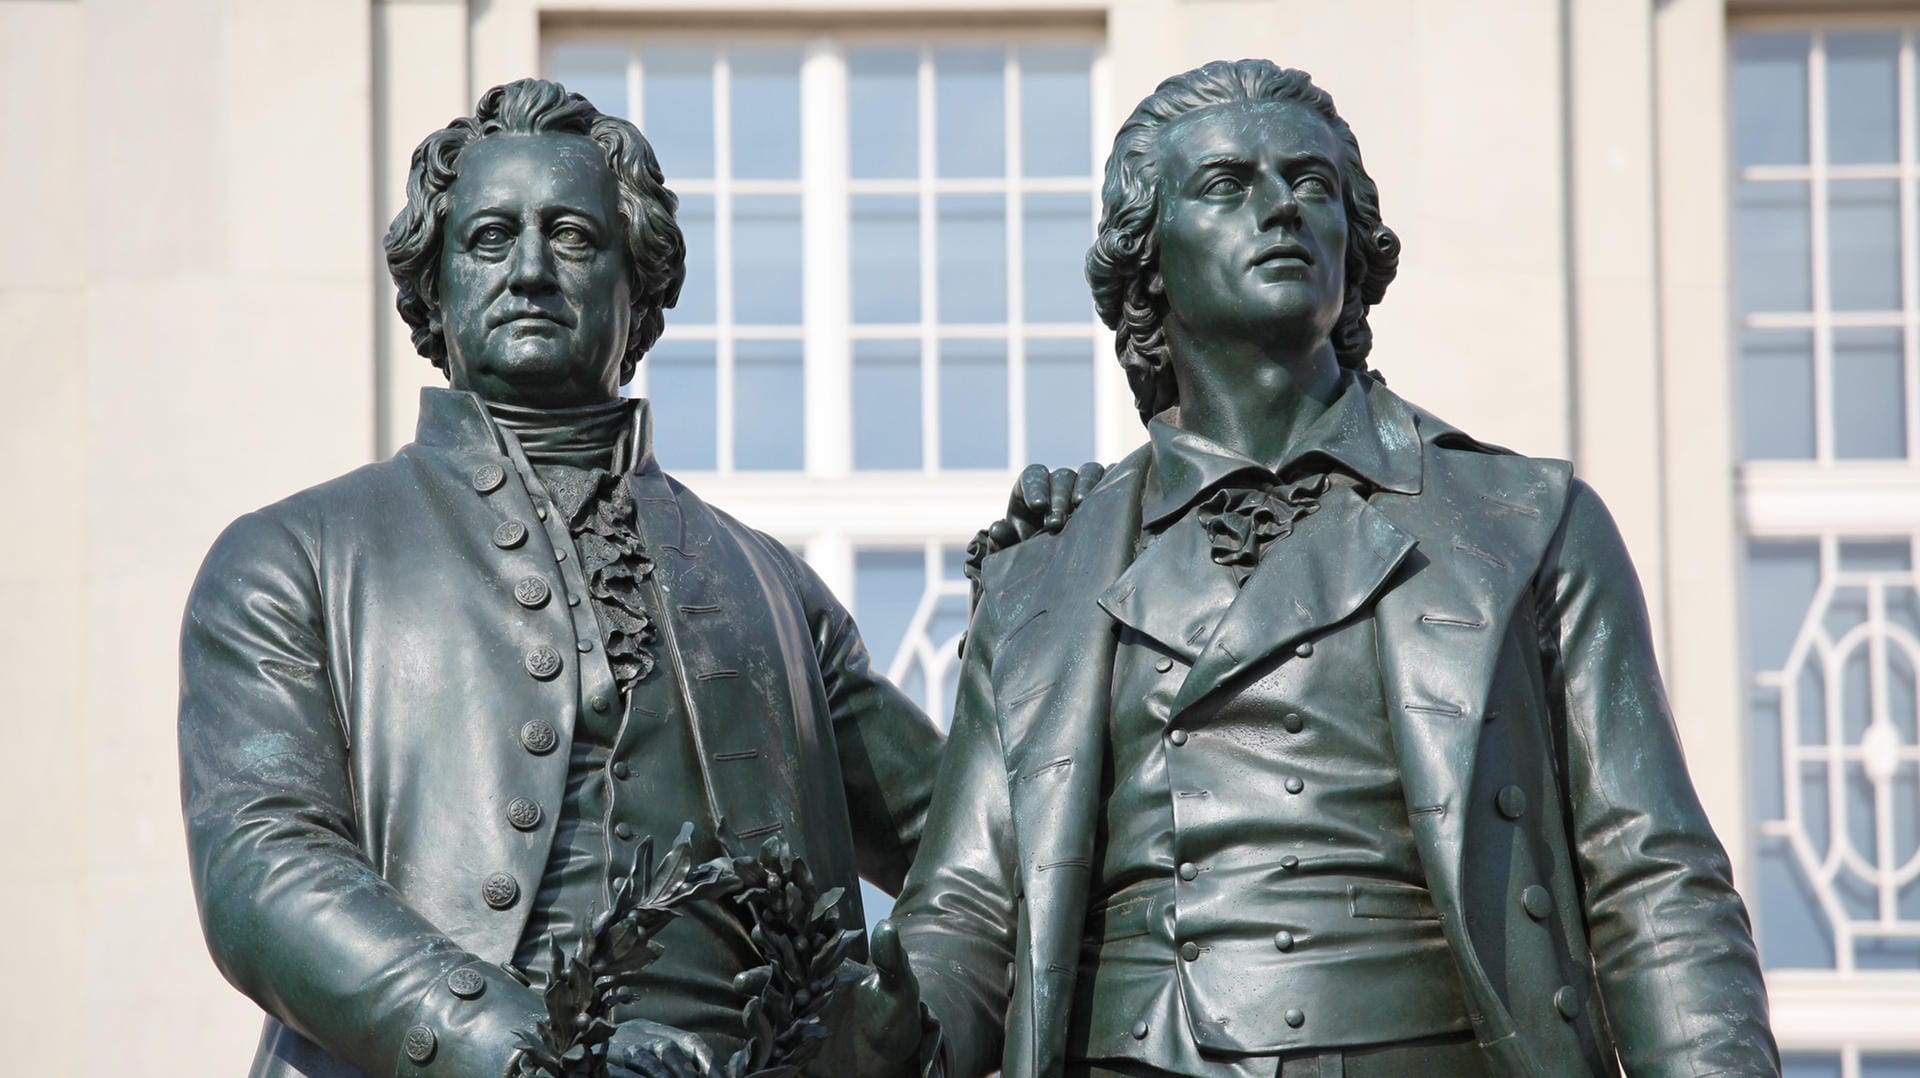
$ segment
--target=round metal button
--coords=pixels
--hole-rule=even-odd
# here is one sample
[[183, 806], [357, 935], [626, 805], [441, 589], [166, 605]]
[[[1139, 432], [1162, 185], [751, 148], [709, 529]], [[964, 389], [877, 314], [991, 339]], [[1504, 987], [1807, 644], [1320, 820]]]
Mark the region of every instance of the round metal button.
[[504, 910], [512, 907], [517, 901], [521, 891], [518, 882], [512, 875], [505, 873], [494, 873], [486, 878], [482, 886], [482, 896], [487, 905], [496, 910]]
[[1299, 857], [1290, 854], [1282, 857], [1279, 862], [1280, 866], [1285, 870], [1291, 871], [1297, 869], [1299, 862]]
[[1188, 732], [1183, 729], [1175, 729], [1170, 732], [1168, 736], [1171, 743], [1176, 746], [1181, 746], [1186, 744], [1189, 738]]
[[635, 834], [634, 828], [629, 824], [623, 821], [617, 824], [614, 829], [616, 836], [622, 840], [630, 840], [634, 838]]
[[604, 697], [598, 697], [593, 700], [591, 704], [592, 709], [597, 713], [604, 714], [610, 709], [610, 701]]
[[403, 1042], [405, 1054], [413, 1062], [423, 1064], [431, 1060], [437, 1048], [437, 1037], [431, 1029], [424, 1025], [416, 1025], [407, 1030]]
[[479, 971], [470, 967], [463, 967], [453, 971], [448, 975], [447, 982], [449, 989], [460, 999], [474, 999], [483, 994], [486, 988], [486, 979]]
[[1290, 931], [1282, 930], [1275, 933], [1273, 940], [1276, 949], [1283, 952], [1291, 951], [1295, 944], [1295, 937]]
[[557, 675], [563, 666], [562, 657], [556, 649], [547, 645], [537, 645], [526, 652], [524, 660], [525, 668], [530, 675], [539, 680], [548, 680]]
[[522, 579], [515, 585], [513, 594], [516, 601], [526, 608], [539, 608], [549, 600], [551, 593], [550, 585], [542, 578], [537, 576], [529, 576]]
[[509, 520], [502, 523], [497, 527], [492, 540], [498, 548], [511, 549], [520, 546], [525, 540], [527, 536], [527, 529], [524, 524], [516, 520]]
[[1518, 820], [1526, 811], [1526, 797], [1524, 791], [1516, 785], [1508, 785], [1499, 790], [1496, 796], [1496, 806], [1499, 814], [1510, 820]]
[[1552, 912], [1553, 902], [1550, 893], [1543, 887], [1535, 885], [1523, 889], [1520, 898], [1521, 904], [1529, 916], [1536, 920], [1543, 920]]
[[1148, 1034], [1149, 1030], [1149, 1026], [1147, 1022], [1143, 1020], [1135, 1021], [1130, 1032], [1135, 1040], [1143, 1040]]
[[568, 595], [567, 602], [570, 607], [577, 607], [580, 602], [580, 597], [577, 595]]
[[583, 654], [592, 652], [594, 648], [594, 642], [589, 639], [583, 638], [578, 640], [576, 646], [578, 651]]
[[544, 521], [548, 519], [548, 510], [544, 507], [536, 507], [536, 516], [539, 520]]
[[1309, 657], [1313, 654], [1314, 646], [1311, 641], [1301, 641], [1295, 646], [1294, 651], [1295, 655], [1301, 658]]
[[1300, 733], [1304, 726], [1304, 721], [1301, 715], [1291, 712], [1284, 715], [1282, 719], [1283, 728], [1290, 733]]
[[1156, 671], [1164, 674], [1170, 672], [1173, 667], [1173, 662], [1171, 658], [1166, 657], [1162, 657], [1156, 661], [1155, 666]]
[[1190, 862], [1186, 862], [1179, 865], [1177, 871], [1180, 879], [1191, 882], [1196, 879], [1199, 871], [1196, 865]]
[[1301, 1009], [1293, 1008], [1287, 1010], [1283, 1016], [1284, 1020], [1289, 1027], [1298, 1029], [1304, 1024], [1306, 1017]]
[[1303, 780], [1296, 776], [1287, 778], [1284, 784], [1285, 788], [1289, 794], [1300, 794], [1304, 788]]
[[1197, 960], [1200, 955], [1200, 948], [1198, 944], [1190, 941], [1181, 944], [1180, 953], [1183, 959], [1190, 962]]
[[507, 818], [511, 825], [520, 831], [531, 831], [539, 825], [543, 814], [539, 805], [530, 799], [516, 796], [509, 804], [506, 811]]
[[556, 561], [565, 562], [568, 558], [568, 553], [566, 549], [563, 548], [556, 550], [555, 555]]
[[498, 489], [504, 482], [505, 470], [497, 464], [486, 464], [475, 470], [471, 478], [472, 487], [479, 493], [490, 493]]
[[534, 719], [527, 722], [520, 728], [520, 738], [523, 745], [528, 751], [537, 755], [543, 755], [553, 750], [557, 744], [557, 734], [553, 727], [544, 720]]
[[1574, 989], [1569, 986], [1562, 986], [1555, 993], [1553, 997], [1553, 1003], [1556, 1009], [1563, 1018], [1571, 1020], [1579, 1015], [1580, 1003]]
[[624, 761], [618, 761], [613, 764], [611, 769], [614, 776], [618, 779], [625, 780], [630, 776], [630, 766]]

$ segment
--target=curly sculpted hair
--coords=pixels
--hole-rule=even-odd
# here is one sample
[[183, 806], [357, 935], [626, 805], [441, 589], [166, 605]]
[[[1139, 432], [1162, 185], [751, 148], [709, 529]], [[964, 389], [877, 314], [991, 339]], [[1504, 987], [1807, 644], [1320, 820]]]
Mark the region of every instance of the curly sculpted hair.
[[1282, 68], [1267, 60], [1246, 59], [1233, 62], [1217, 61], [1165, 80], [1135, 109], [1116, 136], [1104, 176], [1100, 228], [1084, 264], [1099, 316], [1116, 334], [1116, 349], [1143, 421], [1177, 403], [1177, 388], [1162, 324], [1166, 313], [1165, 285], [1158, 266], [1157, 218], [1161, 185], [1159, 143], [1163, 131], [1185, 114], [1214, 105], [1296, 101], [1322, 116], [1341, 145], [1340, 178], [1349, 234], [1345, 263], [1345, 293], [1342, 311], [1330, 337], [1341, 365], [1364, 372], [1373, 337], [1366, 317], [1395, 276], [1400, 249], [1399, 237], [1382, 223], [1375, 184], [1365, 171], [1355, 136], [1339, 115], [1330, 96], [1300, 70]]
[[449, 360], [438, 296], [440, 263], [449, 195], [466, 151], [479, 141], [497, 135], [572, 134], [590, 139], [600, 148], [617, 181], [619, 214], [632, 281], [631, 319], [620, 379], [630, 379], [639, 360], [658, 339], [664, 326], [662, 310], [676, 304], [685, 276], [685, 243], [675, 218], [678, 199], [667, 187], [651, 146], [631, 122], [601, 113], [583, 97], [552, 81], [525, 79], [492, 88], [481, 96], [474, 116], [458, 118], [426, 138], [413, 153], [407, 183], [407, 203], [391, 224], [384, 242], [389, 270], [397, 287], [397, 309], [410, 328], [414, 347], [445, 372]]

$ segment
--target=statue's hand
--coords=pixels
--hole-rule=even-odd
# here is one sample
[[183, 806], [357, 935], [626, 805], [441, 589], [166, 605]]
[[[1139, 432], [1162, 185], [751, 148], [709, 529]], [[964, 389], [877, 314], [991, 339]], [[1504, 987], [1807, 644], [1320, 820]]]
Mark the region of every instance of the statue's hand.
[[619, 1024], [609, 1044], [607, 1056], [612, 1078], [706, 1078], [717, 1073], [710, 1047], [698, 1036], [683, 1030], [641, 1019], [632, 1019]]
[[1088, 461], [1077, 472], [1063, 467], [1049, 471], [1041, 464], [1030, 464], [1020, 475], [1010, 494], [1006, 516], [988, 527], [987, 532], [996, 550], [1012, 546], [1042, 531], [1056, 533], [1062, 530], [1073, 511], [1104, 476], [1104, 466]]
[[888, 919], [876, 924], [871, 939], [871, 968], [853, 987], [852, 1018], [856, 1027], [856, 1050], [861, 1078], [916, 1072], [918, 1055], [924, 1036], [918, 981], [908, 963], [895, 925]]

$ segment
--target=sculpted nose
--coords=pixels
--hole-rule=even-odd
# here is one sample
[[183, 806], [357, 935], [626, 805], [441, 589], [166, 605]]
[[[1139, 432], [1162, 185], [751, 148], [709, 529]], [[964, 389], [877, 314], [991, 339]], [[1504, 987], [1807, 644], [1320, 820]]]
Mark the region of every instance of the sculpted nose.
[[509, 281], [511, 287], [517, 292], [537, 292], [551, 287], [553, 283], [553, 263], [545, 236], [535, 231], [529, 230], [521, 234], [513, 249]]
[[1280, 226], [1296, 227], [1301, 219], [1301, 210], [1290, 184], [1283, 181], [1261, 185], [1258, 224], [1263, 231]]

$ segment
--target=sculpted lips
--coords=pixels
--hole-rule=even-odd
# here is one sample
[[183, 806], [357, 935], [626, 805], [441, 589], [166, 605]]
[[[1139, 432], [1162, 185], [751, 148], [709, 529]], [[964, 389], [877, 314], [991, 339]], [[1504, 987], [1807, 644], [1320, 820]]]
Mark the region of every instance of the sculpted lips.
[[525, 320], [534, 320], [550, 322], [563, 327], [572, 326], [563, 312], [549, 310], [527, 306], [517, 305], [489, 313], [487, 320], [489, 329], [514, 322]]
[[1264, 249], [1254, 258], [1252, 264], [1256, 266], [1278, 261], [1291, 259], [1310, 265], [1314, 262], [1308, 251], [1300, 245], [1288, 243], [1275, 245]]

